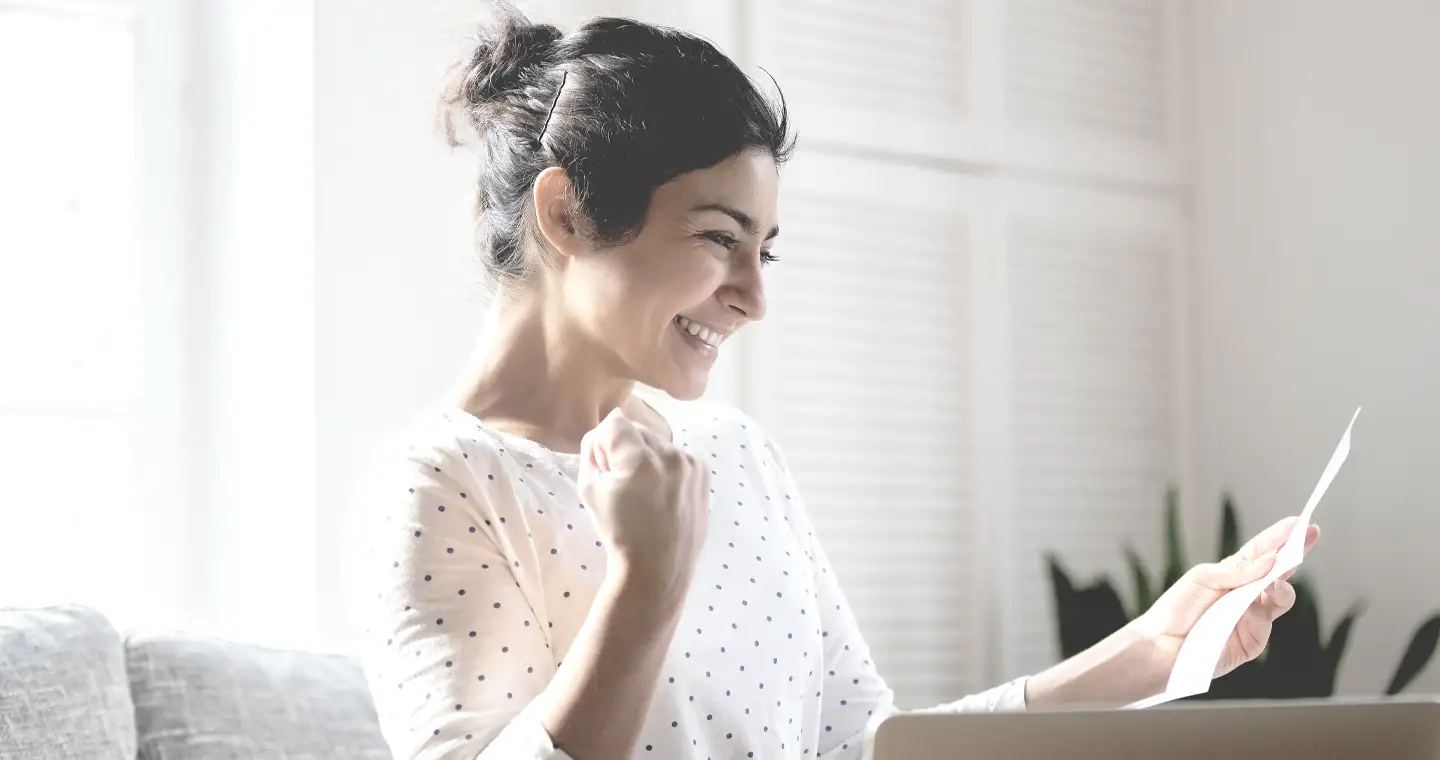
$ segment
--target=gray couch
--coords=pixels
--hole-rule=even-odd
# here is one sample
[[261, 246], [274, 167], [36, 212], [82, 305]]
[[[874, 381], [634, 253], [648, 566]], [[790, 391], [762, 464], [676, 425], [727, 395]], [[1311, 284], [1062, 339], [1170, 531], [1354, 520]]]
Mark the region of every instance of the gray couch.
[[341, 656], [280, 651], [196, 637], [161, 635], [122, 636], [100, 613], [82, 606], [64, 606], [29, 610], [0, 610], [0, 759], [187, 760], [354, 758], [358, 760], [390, 760], [362, 672], [356, 661]]

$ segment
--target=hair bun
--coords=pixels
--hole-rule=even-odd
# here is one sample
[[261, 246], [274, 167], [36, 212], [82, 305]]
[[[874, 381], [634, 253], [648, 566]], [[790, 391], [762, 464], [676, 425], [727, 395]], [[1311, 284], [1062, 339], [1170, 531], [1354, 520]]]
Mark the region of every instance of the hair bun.
[[488, 107], [524, 95], [526, 87], [539, 79], [542, 72], [552, 61], [556, 42], [563, 38], [563, 32], [553, 25], [532, 23], [522, 14], [507, 3], [501, 3], [497, 19], [480, 29], [474, 38], [475, 47], [469, 56], [452, 71], [441, 98], [442, 122], [451, 143], [456, 142], [456, 115], [467, 112], [482, 112]]

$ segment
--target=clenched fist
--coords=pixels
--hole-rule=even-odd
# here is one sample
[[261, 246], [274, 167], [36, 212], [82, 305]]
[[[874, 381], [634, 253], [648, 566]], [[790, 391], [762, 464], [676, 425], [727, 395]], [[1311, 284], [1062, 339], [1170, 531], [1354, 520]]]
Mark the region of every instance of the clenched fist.
[[708, 522], [709, 471], [700, 460], [626, 419], [617, 408], [582, 439], [579, 488], [606, 546], [611, 572], [625, 572], [658, 588], [676, 590], [683, 594], [704, 543]]

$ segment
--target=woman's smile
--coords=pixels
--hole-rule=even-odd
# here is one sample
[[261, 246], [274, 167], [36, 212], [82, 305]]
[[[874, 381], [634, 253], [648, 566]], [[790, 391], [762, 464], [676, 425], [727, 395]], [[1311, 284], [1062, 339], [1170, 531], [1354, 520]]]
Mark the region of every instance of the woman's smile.
[[671, 323], [683, 343], [703, 358], [712, 361], [717, 357], [720, 344], [728, 337], [729, 333], [716, 328], [710, 327], [682, 315], [677, 315]]

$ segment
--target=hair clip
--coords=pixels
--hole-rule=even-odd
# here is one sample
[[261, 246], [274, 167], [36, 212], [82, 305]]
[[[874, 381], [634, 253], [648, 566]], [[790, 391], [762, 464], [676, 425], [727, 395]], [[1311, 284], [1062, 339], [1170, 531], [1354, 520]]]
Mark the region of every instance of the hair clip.
[[536, 141], [543, 144], [543, 139], [545, 135], [552, 116], [568, 77], [568, 71], [562, 71], [562, 80], [560, 85], [557, 90], [551, 105], [547, 113], [545, 121], [541, 131]]

